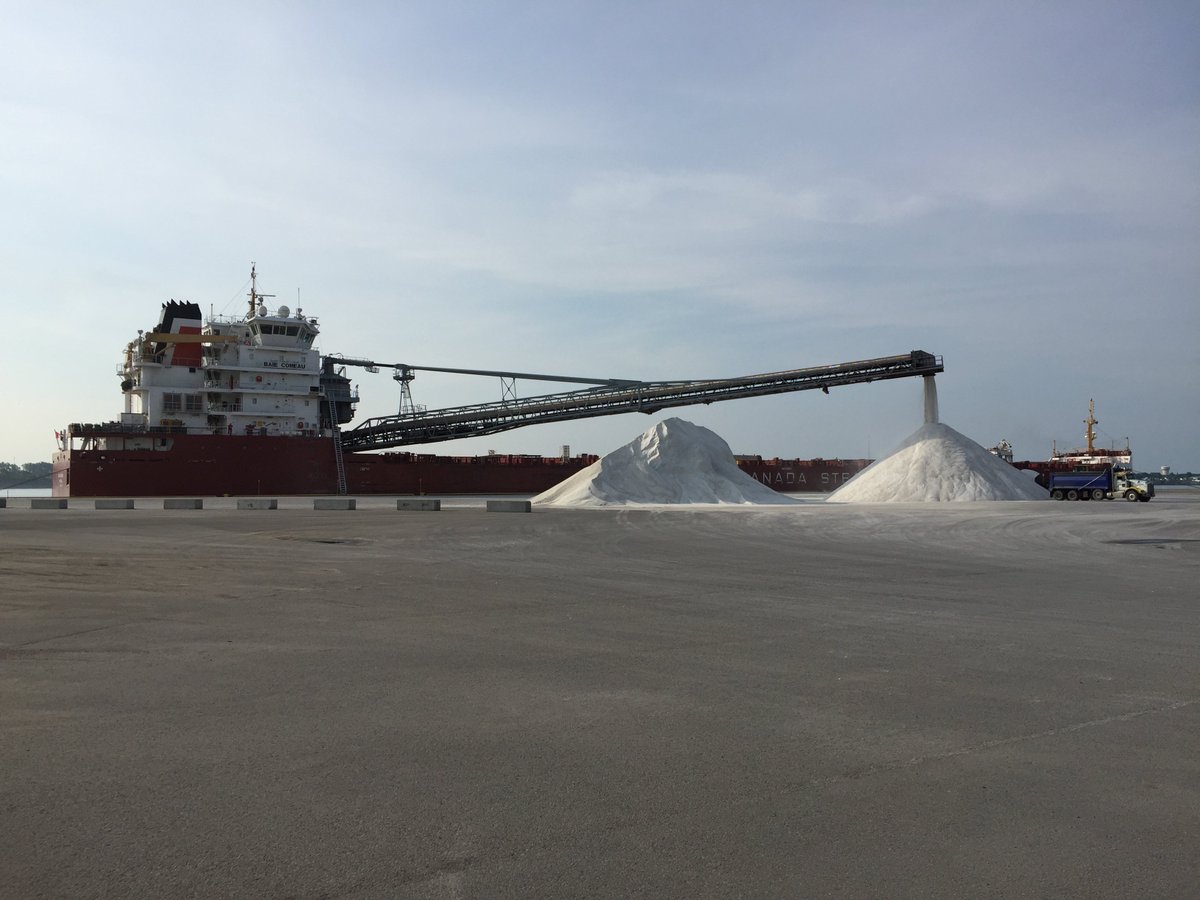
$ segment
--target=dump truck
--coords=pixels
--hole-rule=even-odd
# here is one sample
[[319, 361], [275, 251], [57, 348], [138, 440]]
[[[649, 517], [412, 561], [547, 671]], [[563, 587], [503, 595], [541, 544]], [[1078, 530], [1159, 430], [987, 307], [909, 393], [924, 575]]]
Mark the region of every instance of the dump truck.
[[1050, 472], [1048, 479], [1051, 498], [1055, 500], [1104, 500], [1122, 496], [1128, 501], [1148, 502], [1154, 495], [1154, 486], [1143, 480], [1131, 478], [1128, 470], [1107, 466], [1101, 469], [1065, 472]]

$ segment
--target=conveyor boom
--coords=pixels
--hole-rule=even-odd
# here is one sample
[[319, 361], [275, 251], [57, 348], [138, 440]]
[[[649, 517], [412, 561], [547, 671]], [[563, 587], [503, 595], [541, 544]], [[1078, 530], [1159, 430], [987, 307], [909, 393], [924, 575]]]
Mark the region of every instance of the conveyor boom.
[[931, 376], [943, 371], [942, 358], [921, 350], [903, 355], [724, 379], [664, 382], [626, 383], [615, 382], [601, 387], [484, 404], [427, 411], [409, 415], [372, 418], [343, 433], [341, 446], [350, 453], [487, 435], [529, 425], [633, 412], [654, 413], [662, 409], [774, 394], [830, 387], [917, 376]]

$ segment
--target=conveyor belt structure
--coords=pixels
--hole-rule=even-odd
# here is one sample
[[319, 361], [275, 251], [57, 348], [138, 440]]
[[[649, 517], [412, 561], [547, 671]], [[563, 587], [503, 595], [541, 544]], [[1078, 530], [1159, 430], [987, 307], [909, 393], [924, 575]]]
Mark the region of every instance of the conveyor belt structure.
[[664, 409], [814, 389], [828, 390], [832, 387], [919, 376], [929, 378], [943, 371], [942, 357], [915, 349], [907, 354], [829, 365], [721, 379], [643, 382], [619, 379], [595, 379], [486, 370], [470, 370], [382, 363], [343, 357], [328, 357], [336, 365], [362, 366], [374, 372], [386, 367], [396, 370], [395, 379], [407, 384], [415, 370], [493, 376], [508, 380], [525, 379], [593, 384], [590, 388], [524, 398], [509, 397], [497, 402], [407, 413], [369, 419], [341, 434], [342, 448], [347, 452], [361, 452], [487, 435], [530, 425], [634, 412], [653, 414]]

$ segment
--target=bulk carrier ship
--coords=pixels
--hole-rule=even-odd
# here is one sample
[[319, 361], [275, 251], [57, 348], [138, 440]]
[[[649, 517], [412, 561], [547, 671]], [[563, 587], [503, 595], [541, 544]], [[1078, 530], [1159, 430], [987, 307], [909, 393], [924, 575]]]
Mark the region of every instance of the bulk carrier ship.
[[[393, 447], [488, 434], [524, 425], [635, 411], [652, 414], [664, 408], [793, 391], [914, 376], [932, 377], [943, 370], [940, 358], [924, 351], [822, 367], [706, 381], [643, 382], [384, 364], [320, 354], [315, 345], [321, 330], [317, 319], [282, 305], [269, 309], [252, 266], [248, 309], [243, 317], [211, 316], [205, 321], [196, 302], [164, 302], [156, 326], [127, 344], [118, 371], [125, 406], [117, 421], [71, 424], [57, 435], [59, 445], [53, 457], [52, 492], [55, 497], [364, 494], [538, 494], [594, 462], [598, 456], [565, 452], [556, 457], [494, 454], [466, 457], [388, 451]], [[502, 402], [428, 412], [412, 405], [408, 389], [415, 370], [501, 376], [509, 393]], [[871, 460], [779, 460], [743, 455], [737, 465], [762, 483], [785, 492], [829, 492], [869, 464]], [[353, 419], [358, 396], [345, 372], [354, 364], [374, 371], [388, 365], [402, 388], [400, 415], [368, 420], [350, 431], [341, 428]], [[593, 384], [589, 389], [516, 400], [515, 378]]]

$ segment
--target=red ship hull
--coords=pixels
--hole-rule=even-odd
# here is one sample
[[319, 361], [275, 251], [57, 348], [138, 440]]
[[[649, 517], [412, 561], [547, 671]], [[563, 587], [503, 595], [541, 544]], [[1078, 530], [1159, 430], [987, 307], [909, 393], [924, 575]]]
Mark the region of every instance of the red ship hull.
[[[337, 493], [336, 460], [330, 438], [95, 432], [85, 449], [74, 448], [54, 454], [51, 492], [57, 497], [320, 495]], [[348, 494], [535, 494], [547, 490], [598, 459], [590, 454], [567, 458], [508, 455], [456, 457], [408, 453], [346, 453], [343, 459]], [[835, 489], [869, 464], [871, 460], [786, 460], [738, 458], [738, 466], [761, 483], [783, 492], [827, 492]]]
[[[337, 494], [335, 451], [329, 438], [249, 436], [174, 435], [153, 437], [155, 449], [70, 449], [54, 454], [52, 484], [54, 497], [277, 495]], [[518, 456], [446, 457], [407, 453], [375, 454], [346, 454], [343, 458], [348, 493], [369, 494], [414, 494], [539, 493], [595, 461], [595, 456], [579, 456], [567, 459]], [[110, 435], [105, 440], [115, 442], [118, 436]]]

